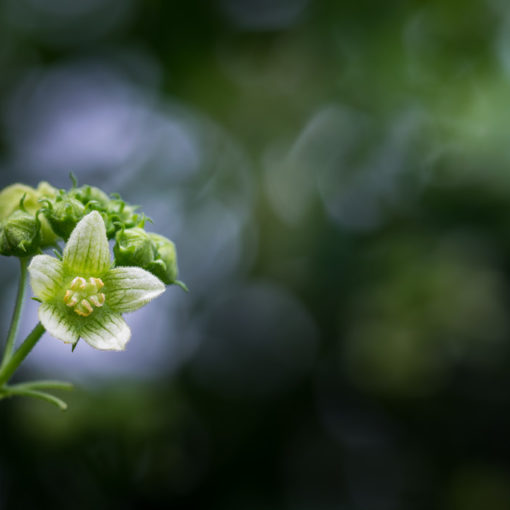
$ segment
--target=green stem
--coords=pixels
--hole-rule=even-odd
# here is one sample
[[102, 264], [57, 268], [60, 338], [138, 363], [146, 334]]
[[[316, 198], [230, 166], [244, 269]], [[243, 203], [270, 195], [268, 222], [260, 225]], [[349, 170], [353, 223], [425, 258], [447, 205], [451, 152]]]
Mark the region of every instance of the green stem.
[[27, 258], [20, 258], [20, 267], [21, 271], [20, 276], [16, 301], [10, 326], [6, 342], [5, 349], [0, 369], [1, 371], [11, 358], [15, 343], [16, 338], [19, 328], [20, 318], [25, 296], [26, 283], [28, 260]]
[[7, 382], [18, 367], [33, 348], [46, 330], [39, 322], [20, 346], [5, 364], [0, 367], [0, 388]]
[[23, 396], [37, 398], [53, 404], [63, 411], [67, 409], [67, 405], [64, 401], [59, 398], [47, 393], [42, 391], [29, 389], [19, 388], [16, 385], [11, 387], [4, 387], [0, 392], [0, 399], [7, 398], [14, 396]]
[[73, 390], [73, 384], [68, 382], [53, 380], [37, 380], [6, 386], [4, 387], [10, 390], [38, 390], [45, 389], [68, 390]]

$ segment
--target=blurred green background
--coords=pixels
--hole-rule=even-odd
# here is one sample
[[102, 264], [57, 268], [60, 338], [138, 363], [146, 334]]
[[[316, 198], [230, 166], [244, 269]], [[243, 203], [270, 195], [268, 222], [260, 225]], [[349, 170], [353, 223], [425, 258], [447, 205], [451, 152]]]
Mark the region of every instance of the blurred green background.
[[[127, 318], [134, 335], [124, 354], [96, 352], [81, 342], [75, 352], [46, 334], [17, 376], [21, 380], [39, 376], [73, 380], [78, 388], [66, 398], [71, 408], [64, 414], [44, 403], [20, 399], [0, 402], [0, 508], [279, 510], [510, 510], [510, 238], [510, 5], [504, 0], [466, 1], [198, 0], [1, 0], [0, 11], [0, 184], [48, 182], [68, 189], [70, 170], [84, 183], [119, 193], [155, 220], [152, 228], [176, 241], [182, 278], [192, 290], [188, 296], [174, 286], [149, 306]], [[15, 294], [17, 261], [4, 258], [0, 266], [1, 333], [6, 332]], [[36, 322], [37, 303], [26, 307], [24, 332]]]

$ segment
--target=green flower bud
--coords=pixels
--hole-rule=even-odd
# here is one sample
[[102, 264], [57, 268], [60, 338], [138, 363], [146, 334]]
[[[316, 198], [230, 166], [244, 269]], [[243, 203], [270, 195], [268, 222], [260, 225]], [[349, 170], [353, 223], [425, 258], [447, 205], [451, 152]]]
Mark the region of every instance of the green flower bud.
[[[41, 209], [41, 204], [40, 200], [47, 199], [53, 199], [58, 195], [58, 190], [45, 181], [41, 181], [36, 189], [38, 200], [33, 205], [25, 200], [24, 204], [28, 212], [36, 213], [37, 211]], [[39, 218], [41, 223], [41, 247], [45, 247], [53, 245], [56, 243], [56, 235], [45, 217], [41, 215]]]
[[36, 190], [39, 198], [55, 198], [58, 194], [58, 190], [47, 182], [45, 181], [41, 181], [38, 185], [37, 190]]
[[108, 239], [113, 239], [118, 231], [122, 229], [128, 229], [139, 226], [143, 226], [143, 222], [138, 214], [135, 213], [136, 208], [127, 204], [118, 196], [112, 200], [108, 195], [98, 188], [91, 186], [83, 186], [79, 188], [74, 188], [69, 191], [68, 195], [79, 201], [89, 210], [97, 210], [101, 215], [105, 223]]
[[46, 201], [46, 205], [42, 209], [45, 216], [52, 228], [54, 232], [65, 240], [67, 240], [78, 222], [85, 216], [86, 212], [85, 206], [76, 199], [62, 193], [53, 201]]
[[166, 284], [176, 283], [178, 274], [177, 257], [175, 246], [172, 241], [161, 235], [154, 233], [148, 233], [148, 236], [153, 244], [155, 254], [154, 257], [154, 261], [144, 268], [148, 270]]
[[131, 229], [135, 227], [143, 227], [144, 217], [136, 213], [135, 214], [136, 207], [126, 204], [122, 199], [118, 198], [118, 199], [111, 200], [106, 211], [105, 220], [108, 238], [112, 238], [122, 229]]
[[186, 286], [181, 282], [177, 281], [178, 271], [176, 250], [173, 242], [165, 237], [155, 233], [148, 233], [140, 227], [131, 228], [119, 231], [116, 236], [116, 243], [113, 249], [117, 266], [138, 266], [150, 272], [166, 284], [170, 284], [175, 283], [186, 289]]
[[27, 210], [31, 209], [32, 204], [37, 204], [38, 196], [37, 192], [34, 188], [21, 184], [13, 184], [3, 189], [0, 193], [0, 220], [5, 220], [16, 210], [20, 209], [20, 201], [25, 195], [24, 206]]
[[107, 194], [103, 192], [103, 191], [96, 187], [86, 185], [79, 188], [72, 189], [69, 193], [69, 195], [78, 200], [85, 206], [89, 205], [91, 202], [94, 203], [95, 207], [91, 207], [91, 209], [101, 210], [99, 211], [107, 210], [111, 201]]
[[116, 235], [116, 243], [113, 248], [116, 264], [119, 266], [136, 266], [146, 269], [154, 260], [154, 247], [148, 234], [141, 228], [136, 227], [118, 231]]
[[33, 255], [39, 251], [40, 241], [40, 223], [37, 217], [24, 210], [18, 209], [11, 214], [8, 218], [0, 222], [0, 254], [7, 256], [27, 257]]
[[[35, 216], [41, 207], [40, 199], [53, 199], [57, 194], [57, 190], [44, 181], [39, 184], [37, 189], [21, 184], [14, 184], [7, 187], [0, 191], [0, 221], [5, 220], [14, 212], [20, 209], [20, 201], [24, 196], [23, 205], [23, 209]], [[41, 222], [40, 243], [42, 247], [48, 246], [55, 243], [56, 237], [54, 233], [46, 219], [42, 217]]]

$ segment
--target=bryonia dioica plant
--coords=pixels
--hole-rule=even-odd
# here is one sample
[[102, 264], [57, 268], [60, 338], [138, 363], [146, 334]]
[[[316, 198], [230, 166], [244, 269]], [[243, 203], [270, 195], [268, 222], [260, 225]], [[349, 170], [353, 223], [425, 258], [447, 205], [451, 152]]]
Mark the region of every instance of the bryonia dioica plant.
[[[121, 315], [137, 310], [165, 291], [166, 285], [176, 284], [186, 290], [185, 285], [177, 279], [178, 273], [176, 252], [173, 242], [163, 236], [145, 230], [146, 217], [118, 196], [109, 196], [100, 189], [90, 186], [78, 187], [74, 178], [71, 190], [58, 190], [44, 181], [35, 189], [22, 184], [14, 184], [0, 191], [0, 255], [18, 257], [20, 265], [18, 293], [0, 367], [0, 399], [17, 395], [35, 397], [52, 403], [63, 409], [67, 407], [64, 401], [45, 391], [49, 389], [71, 389], [72, 385], [65, 382], [48, 380], [9, 384], [10, 378], [41, 337], [45, 331], [57, 339], [70, 344], [73, 352], [81, 338], [95, 349], [123, 351], [132, 333]], [[39, 302], [39, 322], [16, 350], [15, 347], [25, 293], [28, 274], [35, 300]], [[109, 240], [114, 240], [113, 259], [110, 254]], [[42, 252], [51, 249], [52, 255]]]

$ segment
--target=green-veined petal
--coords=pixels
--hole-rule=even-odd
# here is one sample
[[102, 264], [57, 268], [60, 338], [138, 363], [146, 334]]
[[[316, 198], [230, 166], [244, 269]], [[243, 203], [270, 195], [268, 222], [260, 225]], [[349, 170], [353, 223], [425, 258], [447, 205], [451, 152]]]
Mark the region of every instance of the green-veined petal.
[[36, 255], [32, 260], [28, 268], [32, 289], [36, 297], [44, 301], [52, 298], [56, 295], [63, 285], [64, 273], [62, 262], [56, 258], [46, 255]]
[[136, 267], [119, 267], [109, 271], [103, 278], [107, 303], [110, 308], [116, 312], [123, 313], [134, 311], [143, 306], [153, 299], [161, 294], [165, 291], [165, 285], [156, 277], [144, 269]]
[[91, 346], [97, 349], [104, 350], [110, 350], [119, 351], [124, 349], [126, 344], [129, 340], [131, 335], [130, 329], [119, 313], [105, 313], [94, 316], [91, 316], [84, 324], [80, 333], [82, 338]]
[[105, 225], [102, 217], [97, 211], [93, 211], [80, 220], [72, 232], [64, 250], [63, 261], [66, 272], [78, 275], [89, 275], [98, 276], [107, 271], [110, 266], [110, 256], [109, 247], [106, 235]]
[[66, 343], [76, 343], [79, 337], [79, 333], [75, 325], [68, 317], [65, 310], [63, 310], [56, 305], [48, 303], [42, 303], [39, 308], [39, 319], [47, 331], [56, 338]]

